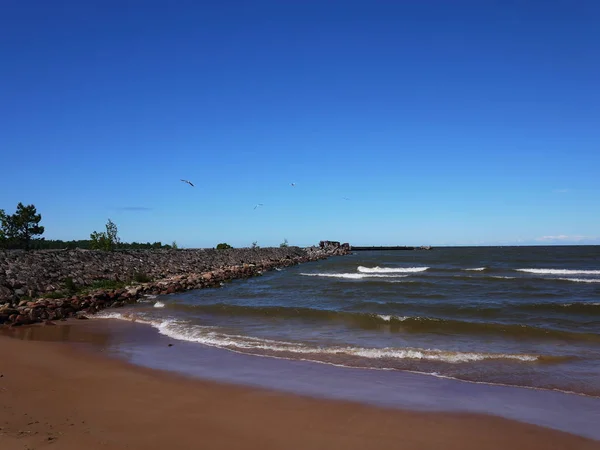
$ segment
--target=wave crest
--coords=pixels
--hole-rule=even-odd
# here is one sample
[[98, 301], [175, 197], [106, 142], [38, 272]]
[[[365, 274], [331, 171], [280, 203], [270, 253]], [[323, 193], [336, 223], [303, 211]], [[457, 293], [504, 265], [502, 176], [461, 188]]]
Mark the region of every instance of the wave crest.
[[359, 266], [357, 270], [361, 273], [414, 273], [423, 272], [429, 269], [429, 267], [412, 267], [402, 268], [380, 267], [378, 266], [370, 268], [370, 267]]
[[566, 281], [582, 283], [600, 283], [600, 279], [593, 279], [573, 278], [558, 278], [559, 280]]
[[600, 270], [591, 270], [569, 269], [549, 269], [527, 268], [523, 268], [519, 269], [515, 269], [516, 271], [536, 274], [549, 275], [577, 275], [575, 274], [584, 275], [600, 275]]
[[374, 273], [368, 273], [370, 274], [362, 273], [301, 273], [300, 275], [306, 276], [319, 277], [337, 278], [344, 279], [353, 279], [376, 278], [400, 278], [407, 277], [407, 275], [390, 275]]
[[287, 357], [291, 354], [302, 356], [312, 355], [317, 362], [319, 356], [351, 356], [369, 359], [418, 360], [434, 361], [454, 364], [488, 360], [501, 360], [505, 359], [526, 362], [535, 362], [541, 360], [552, 360], [552, 358], [533, 354], [516, 354], [450, 351], [446, 350], [413, 348], [387, 348], [340, 347], [336, 346], [326, 347], [318, 347], [300, 343], [274, 340], [249, 336], [242, 336], [220, 332], [213, 327], [194, 325], [172, 319], [160, 320], [148, 320], [121, 313], [112, 313], [101, 316], [105, 318], [109, 318], [147, 323], [157, 329], [159, 333], [177, 340], [194, 342], [209, 346], [240, 352], [266, 356]]

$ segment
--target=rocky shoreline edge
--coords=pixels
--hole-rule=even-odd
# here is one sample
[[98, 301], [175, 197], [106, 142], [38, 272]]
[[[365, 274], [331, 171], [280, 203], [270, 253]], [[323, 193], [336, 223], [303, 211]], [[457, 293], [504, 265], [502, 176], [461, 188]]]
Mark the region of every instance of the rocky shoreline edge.
[[[222, 286], [227, 281], [258, 276], [267, 271], [313, 261], [350, 254], [350, 246], [330, 241], [321, 241], [318, 247], [301, 247], [217, 250], [149, 250], [118, 252], [107, 252], [76, 250], [23, 252], [6, 251], [0, 253], [0, 326], [16, 326], [44, 323], [51, 325], [56, 321], [71, 318], [86, 319], [91, 315], [107, 308], [116, 308], [135, 303], [142, 297], [150, 295], [163, 295], [190, 290]], [[94, 282], [101, 280], [122, 284], [117, 288], [93, 288]], [[148, 278], [152, 281], [135, 281]]]

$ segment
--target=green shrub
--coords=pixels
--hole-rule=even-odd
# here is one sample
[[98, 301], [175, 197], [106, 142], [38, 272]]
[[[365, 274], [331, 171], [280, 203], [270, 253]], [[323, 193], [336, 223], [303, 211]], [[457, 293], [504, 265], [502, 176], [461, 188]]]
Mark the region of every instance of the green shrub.
[[286, 239], [284, 239], [284, 240], [280, 245], [281, 248], [285, 248], [289, 246], [288, 244], [288, 240]]
[[232, 249], [233, 247], [226, 243], [219, 243], [216, 247], [216, 249], [220, 249], [218, 250], [225, 249]]
[[53, 292], [48, 292], [43, 294], [44, 299], [45, 298], [52, 299], [57, 299], [64, 298], [68, 296], [68, 294], [62, 291], [51, 291]]
[[152, 279], [150, 276], [143, 272], [136, 272], [133, 277], [134, 281], [138, 282], [139, 283], [147, 283], [152, 281]]
[[106, 290], [117, 289], [121, 288], [125, 286], [124, 282], [117, 281], [104, 279], [99, 279], [101, 280], [96, 280], [89, 286], [89, 290], [94, 290], [101, 289]]
[[118, 230], [116, 225], [109, 219], [105, 227], [107, 231], [103, 232], [92, 232], [90, 236], [91, 244], [91, 248], [97, 250], [111, 251], [116, 249], [120, 243], [120, 239], [118, 236]]
[[68, 293], [73, 294], [77, 292], [78, 290], [77, 286], [76, 285], [71, 277], [67, 277], [64, 282], [64, 284], [65, 288]]

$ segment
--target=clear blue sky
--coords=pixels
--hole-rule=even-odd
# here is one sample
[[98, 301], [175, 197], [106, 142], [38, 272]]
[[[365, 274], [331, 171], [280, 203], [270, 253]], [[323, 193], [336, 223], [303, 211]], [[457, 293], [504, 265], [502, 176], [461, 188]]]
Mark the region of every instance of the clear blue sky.
[[[0, 17], [0, 207], [12, 213], [18, 201], [35, 204], [42, 215], [47, 238], [84, 239], [111, 219], [118, 225], [122, 240], [177, 242], [184, 247], [206, 247], [225, 241], [235, 246], [278, 245], [285, 238], [294, 245], [310, 245], [327, 238], [363, 245], [600, 243], [600, 2], [596, 1], [274, 1], [51, 1], [3, 0]], [[178, 181], [182, 178], [193, 181], [195, 188]]]

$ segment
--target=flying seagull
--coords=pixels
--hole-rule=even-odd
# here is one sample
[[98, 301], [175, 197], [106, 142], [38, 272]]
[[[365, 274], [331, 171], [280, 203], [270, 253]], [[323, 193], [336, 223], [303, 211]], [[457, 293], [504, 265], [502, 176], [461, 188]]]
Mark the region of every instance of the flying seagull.
[[294, 187], [297, 185], [294, 183], [290, 183], [291, 186]]
[[181, 180], [181, 181], [186, 183], [193, 187], [194, 187], [194, 184], [188, 180], [182, 179]]
[[347, 201], [350, 200], [350, 199], [346, 197], [342, 197], [343, 199]]
[[264, 205], [261, 203], [260, 203], [256, 205], [255, 206], [253, 209], [257, 209], [259, 207]]

